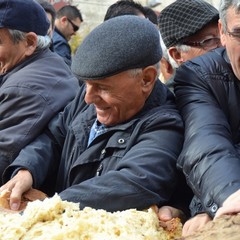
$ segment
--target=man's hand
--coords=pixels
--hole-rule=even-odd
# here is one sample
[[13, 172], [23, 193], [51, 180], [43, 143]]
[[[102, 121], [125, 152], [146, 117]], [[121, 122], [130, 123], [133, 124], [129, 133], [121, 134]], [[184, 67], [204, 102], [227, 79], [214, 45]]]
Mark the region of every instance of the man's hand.
[[191, 235], [196, 232], [196, 231], [201, 229], [202, 227], [206, 225], [206, 223], [212, 220], [210, 216], [209, 218], [209, 215], [205, 213], [202, 213], [197, 215], [186, 222], [183, 227], [182, 236], [185, 237], [189, 235]]
[[240, 213], [240, 189], [229, 196], [224, 202], [222, 207], [220, 207], [216, 213], [215, 217], [214, 219], [219, 217], [223, 215], [229, 214], [233, 214]]
[[181, 222], [185, 222], [186, 218], [183, 212], [180, 210], [176, 208], [168, 206], [164, 206], [160, 208], [159, 207], [158, 213], [158, 217], [160, 221], [165, 221], [163, 222], [169, 221], [173, 218], [177, 218], [177, 217], [181, 219]]
[[32, 188], [33, 181], [31, 173], [27, 170], [20, 170], [12, 179], [8, 181], [5, 185], [1, 186], [0, 191], [7, 190], [11, 191], [10, 200], [10, 206], [11, 210], [17, 211], [18, 210], [21, 203], [21, 198], [23, 193], [27, 191]]

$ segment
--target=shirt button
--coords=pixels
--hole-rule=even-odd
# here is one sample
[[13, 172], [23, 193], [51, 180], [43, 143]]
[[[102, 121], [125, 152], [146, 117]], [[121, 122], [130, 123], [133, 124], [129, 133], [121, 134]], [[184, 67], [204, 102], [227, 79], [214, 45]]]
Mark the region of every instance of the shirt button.
[[126, 141], [124, 139], [120, 138], [119, 140], [118, 138], [118, 143], [121, 144], [122, 144]]

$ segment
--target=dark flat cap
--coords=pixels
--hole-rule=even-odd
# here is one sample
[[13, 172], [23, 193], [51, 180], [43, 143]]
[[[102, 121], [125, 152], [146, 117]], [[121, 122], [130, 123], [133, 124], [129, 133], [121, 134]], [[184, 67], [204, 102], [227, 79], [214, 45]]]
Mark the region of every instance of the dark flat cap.
[[46, 36], [50, 24], [47, 18], [46, 13], [42, 7], [38, 3], [33, 0], [0, 0], [0, 28], [7, 28], [24, 32], [34, 32], [38, 35]]
[[142, 68], [156, 64], [161, 59], [162, 55], [159, 38], [159, 33], [155, 25], [148, 20], [137, 16], [125, 15], [126, 16], [121, 16], [110, 19], [104, 22], [94, 29], [84, 40], [79, 47], [73, 59], [72, 66], [72, 71], [77, 75], [79, 79], [88, 80], [100, 79], [111, 76], [126, 70], [137, 68]]
[[164, 8], [161, 12], [159, 18], [159, 28], [164, 42], [167, 47], [168, 48], [182, 42], [181, 40], [194, 34], [200, 30], [209, 23], [213, 21], [217, 21], [219, 18], [219, 13], [217, 9], [210, 4], [202, 0], [176, 0], [176, 1]]

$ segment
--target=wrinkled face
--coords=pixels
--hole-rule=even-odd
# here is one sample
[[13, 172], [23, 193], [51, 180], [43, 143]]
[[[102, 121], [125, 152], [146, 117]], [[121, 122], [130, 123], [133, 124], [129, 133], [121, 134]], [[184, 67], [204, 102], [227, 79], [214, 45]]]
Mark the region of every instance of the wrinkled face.
[[226, 46], [227, 53], [231, 63], [234, 72], [238, 79], [240, 80], [240, 12], [236, 12], [233, 8], [229, 8], [227, 11], [226, 19], [227, 25], [227, 32], [224, 31], [221, 21], [219, 21], [219, 26], [221, 37], [222, 44], [225, 48]]
[[203, 42], [204, 40], [208, 40], [210, 44], [208, 45], [210, 46], [191, 46], [190, 50], [187, 52], [182, 52], [182, 57], [184, 62], [193, 58], [201, 55], [211, 50], [220, 46], [221, 46], [220, 39], [218, 40], [220, 41], [213, 41], [213, 39], [211, 44], [210, 40], [212, 38], [219, 38], [218, 22], [214, 22], [207, 25], [202, 29], [192, 36], [185, 39], [186, 42]]
[[86, 92], [85, 101], [89, 104], [94, 104], [96, 109], [97, 117], [98, 121], [107, 126], [112, 126], [124, 122], [128, 120], [141, 110], [149, 93], [145, 91], [142, 71], [137, 74], [131, 74], [128, 70], [115, 75], [99, 80], [86, 80]]
[[21, 41], [18, 43], [13, 44], [9, 31], [6, 29], [2, 28], [1, 30], [0, 28], [0, 69], [1, 73], [4, 73], [15, 66], [17, 64], [23, 60], [26, 56], [25, 52], [27, 47], [27, 43], [25, 41]]

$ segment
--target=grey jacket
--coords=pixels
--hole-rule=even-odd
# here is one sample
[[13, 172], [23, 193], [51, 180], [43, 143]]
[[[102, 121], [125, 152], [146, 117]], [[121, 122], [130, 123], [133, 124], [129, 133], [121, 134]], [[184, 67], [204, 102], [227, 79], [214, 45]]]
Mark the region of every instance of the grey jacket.
[[[175, 92], [178, 105], [185, 123], [185, 137], [183, 150], [178, 160], [178, 166], [182, 169], [185, 174], [189, 184], [196, 196], [191, 205], [193, 214], [204, 211], [213, 217], [218, 209], [223, 203], [228, 196], [240, 188], [240, 113], [239, 109], [240, 103], [240, 82], [234, 74], [225, 49], [219, 48], [185, 63], [177, 70], [175, 78]], [[199, 198], [200, 202], [195, 200]]]
[[144, 209], [154, 204], [161, 205], [169, 203], [178, 181], [176, 165], [176, 160], [182, 148], [183, 136], [183, 126], [181, 118], [175, 106], [173, 96], [164, 84], [158, 80], [142, 111], [127, 122], [109, 128], [107, 132], [95, 138], [91, 144], [87, 146], [91, 127], [96, 118], [96, 113], [93, 105], [87, 105], [83, 100], [85, 93], [84, 86], [73, 102], [68, 105], [65, 110], [50, 122], [48, 130], [23, 150], [5, 174], [6, 182], [17, 167], [21, 167], [29, 169], [33, 176], [35, 189], [41, 187], [47, 176], [50, 176], [47, 186], [53, 181], [53, 175], [57, 173], [56, 190], [64, 200], [79, 202], [81, 208], [87, 206], [105, 209], [109, 211], [122, 210], [130, 208]]
[[40, 134], [46, 126], [51, 118], [64, 108], [66, 104], [72, 100], [76, 94], [78, 88], [78, 82], [64, 62], [58, 55], [47, 49], [32, 56], [15, 67], [10, 71], [5, 74], [0, 76], [0, 177], [4, 170], [16, 157], [22, 148], [28, 144]]

